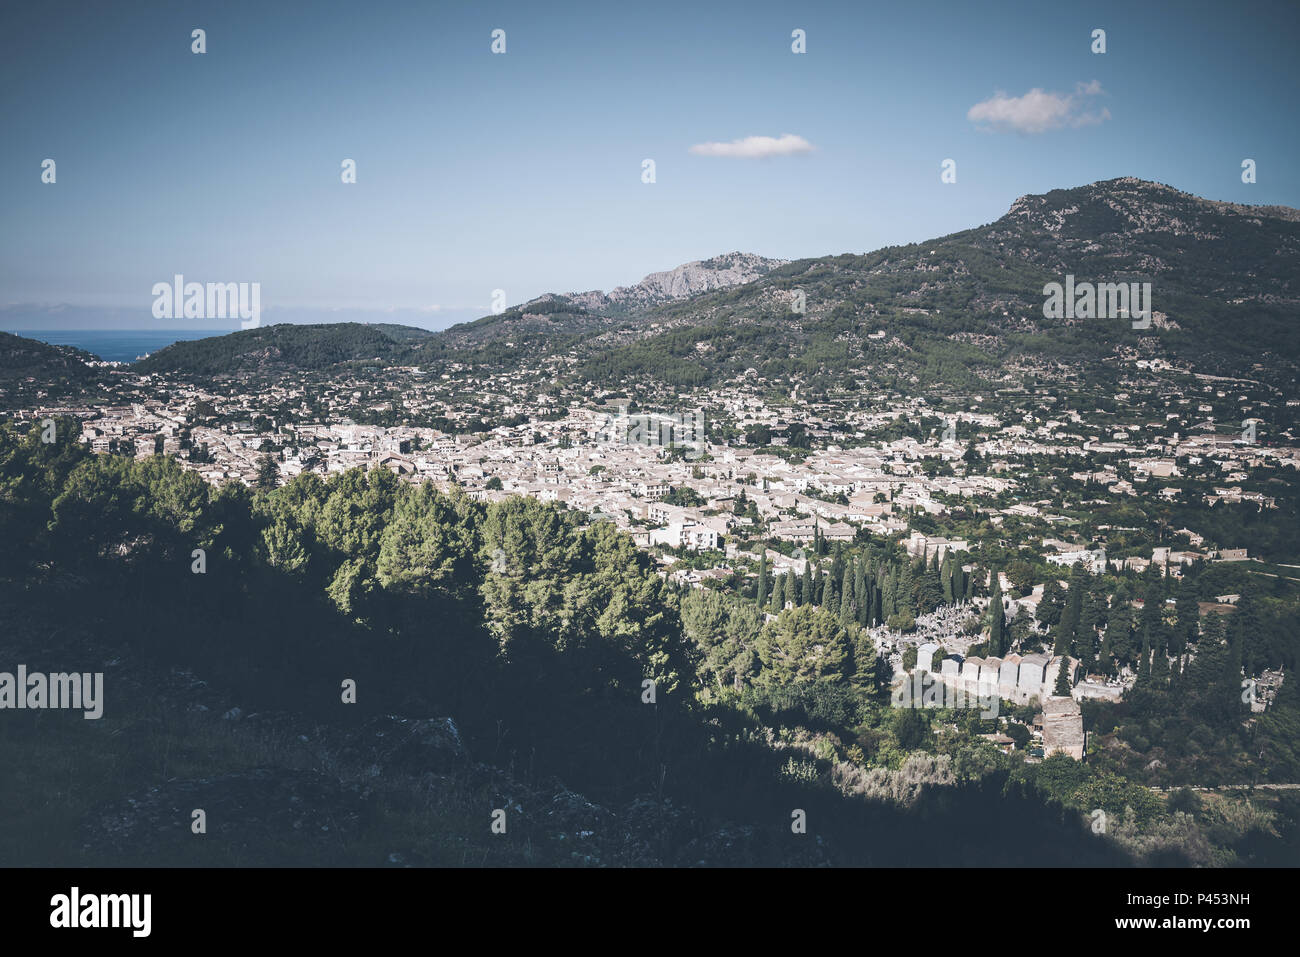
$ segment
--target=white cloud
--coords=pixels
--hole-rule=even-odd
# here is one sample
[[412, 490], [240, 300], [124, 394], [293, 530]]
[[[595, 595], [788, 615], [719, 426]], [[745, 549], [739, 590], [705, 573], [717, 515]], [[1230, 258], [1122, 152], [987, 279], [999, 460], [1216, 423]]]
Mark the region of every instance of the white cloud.
[[1037, 87], [1020, 97], [1010, 97], [999, 91], [993, 97], [972, 106], [968, 112], [968, 119], [985, 130], [1034, 134], [1065, 127], [1078, 127], [1098, 124], [1110, 118], [1109, 109], [1091, 110], [1092, 98], [1105, 94], [1098, 80], [1087, 83], [1078, 83], [1073, 94], [1048, 93]]
[[752, 136], [726, 143], [720, 142], [708, 142], [690, 146], [690, 152], [698, 155], [737, 158], [757, 158], [808, 152], [814, 151], [814, 147], [801, 136], [786, 133], [776, 138], [765, 136]]

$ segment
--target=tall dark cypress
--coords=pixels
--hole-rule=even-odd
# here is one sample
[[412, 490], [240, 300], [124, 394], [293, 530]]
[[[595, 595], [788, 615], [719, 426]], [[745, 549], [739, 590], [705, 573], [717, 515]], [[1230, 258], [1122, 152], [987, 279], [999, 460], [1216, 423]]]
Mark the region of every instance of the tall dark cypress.
[[861, 625], [866, 625], [869, 616], [870, 596], [865, 569], [865, 559], [856, 563], [856, 575], [854, 585], [854, 593], [856, 608], [856, 621]]
[[993, 590], [990, 600], [991, 624], [990, 631], [989, 654], [993, 656], [1001, 657], [1005, 655], [1007, 650], [1006, 622], [999, 577], [995, 573]]
[[856, 619], [856, 611], [854, 585], [854, 572], [851, 565], [845, 565], [841, 583], [839, 616], [842, 623], [847, 624]]

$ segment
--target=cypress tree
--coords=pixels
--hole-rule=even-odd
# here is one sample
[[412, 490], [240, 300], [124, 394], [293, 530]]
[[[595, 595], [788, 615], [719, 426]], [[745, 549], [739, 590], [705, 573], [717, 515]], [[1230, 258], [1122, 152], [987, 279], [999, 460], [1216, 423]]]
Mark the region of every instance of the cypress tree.
[[1257, 671], [1256, 662], [1262, 642], [1262, 623], [1259, 612], [1259, 605], [1253, 584], [1242, 587], [1236, 610], [1228, 622], [1228, 638], [1230, 645], [1234, 647], [1238, 663], [1252, 674]]
[[915, 594], [917, 582], [916, 574], [912, 563], [904, 562], [900, 570], [899, 579], [896, 585], [895, 600], [896, 612], [901, 612], [906, 609], [914, 609], [916, 605], [916, 598]]
[[1169, 684], [1170, 676], [1170, 668], [1168, 658], [1164, 650], [1158, 647], [1153, 650], [1151, 673], [1152, 680], [1160, 687], [1165, 687]]
[[1069, 659], [1063, 656], [1060, 661], [1054, 692], [1056, 696], [1071, 696], [1072, 685], [1070, 680], [1068, 667]]
[[1105, 675], [1112, 676], [1116, 673], [1113, 659], [1114, 653], [1112, 645], [1112, 632], [1109, 623], [1102, 637], [1100, 648], [1094, 669]]
[[1006, 623], [999, 578], [995, 573], [993, 590], [990, 600], [991, 623], [990, 628], [989, 655], [1000, 657], [1004, 655], [1006, 638], [1005, 633]]
[[854, 587], [854, 596], [856, 608], [856, 621], [861, 625], [866, 626], [870, 611], [870, 593], [865, 568], [865, 560], [857, 563]]
[[854, 589], [854, 570], [850, 565], [846, 565], [842, 576], [840, 606], [839, 613], [841, 623], [846, 625], [855, 620], [856, 616], [856, 597]]
[[[841, 544], [837, 542], [834, 555], [830, 569], [830, 578], [834, 582], [837, 589], [842, 578], [845, 566], [845, 564], [842, 553]], [[830, 609], [835, 612], [839, 611], [838, 604]]]
[[834, 574], [832, 565], [832, 571], [823, 576], [823, 583], [821, 599], [821, 603], [824, 608], [832, 613], [838, 613], [838, 601], [836, 591], [837, 582]]
[[894, 570], [891, 568], [885, 575], [882, 585], [882, 594], [881, 621], [893, 616], [896, 612], [896, 583]]
[[[1077, 576], [1072, 575], [1061, 620], [1057, 627], [1054, 644], [1054, 655], [1068, 655], [1074, 646], [1082, 612], [1083, 587]], [[1075, 565], [1076, 569], [1081, 567], [1080, 563]]]
[[1143, 606], [1139, 619], [1139, 625], [1144, 628], [1150, 628], [1154, 631], [1162, 617], [1163, 599], [1164, 599], [1163, 584], [1158, 572], [1159, 565], [1150, 564], [1144, 574], [1145, 586], [1143, 593]]
[[1189, 643], [1196, 641], [1199, 622], [1199, 608], [1196, 598], [1195, 588], [1189, 577], [1185, 575], [1179, 584], [1175, 608], [1176, 622], [1170, 645], [1171, 654], [1181, 655]]

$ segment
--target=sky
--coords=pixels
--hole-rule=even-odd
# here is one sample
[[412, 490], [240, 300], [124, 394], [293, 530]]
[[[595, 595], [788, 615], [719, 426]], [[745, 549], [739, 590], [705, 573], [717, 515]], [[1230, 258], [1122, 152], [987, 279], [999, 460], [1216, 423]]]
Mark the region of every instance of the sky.
[[[150, 326], [155, 282], [260, 282], [263, 322], [387, 316], [433, 328], [488, 314], [497, 288], [511, 305], [542, 294], [630, 285], [648, 273], [737, 249], [784, 260], [864, 251], [931, 238], [994, 221], [1020, 196], [1127, 175], [1154, 180], [1210, 199], [1299, 206], [1300, 3], [1204, 3], [684, 3], [194, 2], [68, 3], [4, 4], [0, 34], [0, 329], [98, 315], [126, 329]], [[1256, 160], [1256, 183], [1242, 183], [1241, 162]], [[356, 183], [341, 182], [345, 159], [356, 161]], [[1105, 29], [1106, 53], [1093, 53], [1093, 30]], [[205, 30], [206, 53], [191, 52], [196, 28]], [[940, 181], [946, 159], [955, 161], [956, 182]], [[795, 29], [805, 31], [806, 53], [792, 52]], [[55, 160], [55, 183], [42, 182], [45, 159]], [[505, 53], [491, 52], [497, 29], [505, 30]], [[654, 160], [654, 183], [642, 182], [646, 159]]]

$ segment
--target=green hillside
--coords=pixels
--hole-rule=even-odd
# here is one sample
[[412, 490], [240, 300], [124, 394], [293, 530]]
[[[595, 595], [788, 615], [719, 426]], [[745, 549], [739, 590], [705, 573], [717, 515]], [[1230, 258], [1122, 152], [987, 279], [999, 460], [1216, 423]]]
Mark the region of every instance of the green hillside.
[[420, 346], [434, 334], [425, 330], [399, 325], [346, 323], [308, 325], [278, 324], [197, 340], [174, 343], [138, 363], [135, 368], [143, 372], [182, 372], [201, 375], [298, 370], [319, 370], [349, 362], [376, 361], [386, 365], [397, 365], [421, 361]]

